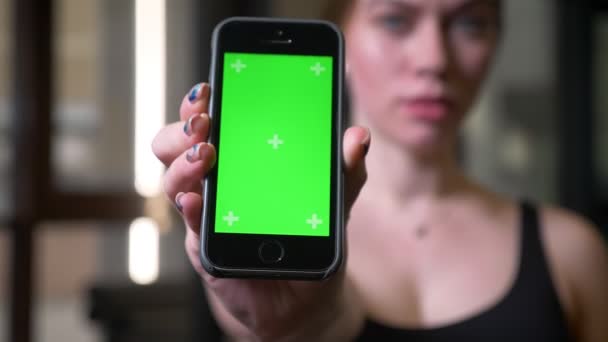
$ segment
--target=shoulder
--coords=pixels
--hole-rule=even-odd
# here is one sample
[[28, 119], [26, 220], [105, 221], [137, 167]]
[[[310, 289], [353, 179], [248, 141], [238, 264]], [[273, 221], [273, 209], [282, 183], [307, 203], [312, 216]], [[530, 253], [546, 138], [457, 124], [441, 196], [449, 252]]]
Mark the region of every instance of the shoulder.
[[562, 246], [572, 252], [579, 252], [569, 256], [572, 257], [580, 257], [599, 256], [599, 254], [605, 253], [605, 242], [598, 228], [589, 221], [581, 216], [569, 210], [550, 206], [545, 206], [541, 208], [541, 216], [542, 232], [546, 242]]
[[568, 210], [555, 207], [546, 206], [541, 208], [540, 216], [542, 237], [548, 257], [558, 262], [557, 266], [569, 274], [580, 276], [596, 268], [607, 268], [608, 264], [606, 264], [607, 258], [606, 242], [602, 236], [598, 228], [584, 218]]
[[608, 295], [605, 291], [608, 286], [608, 256], [607, 245], [598, 228], [582, 217], [570, 211], [559, 208], [546, 206], [541, 208], [541, 233], [546, 255], [557, 290], [566, 312], [578, 332], [582, 334], [585, 328], [580, 326], [591, 322], [587, 317], [599, 314], [607, 315]]

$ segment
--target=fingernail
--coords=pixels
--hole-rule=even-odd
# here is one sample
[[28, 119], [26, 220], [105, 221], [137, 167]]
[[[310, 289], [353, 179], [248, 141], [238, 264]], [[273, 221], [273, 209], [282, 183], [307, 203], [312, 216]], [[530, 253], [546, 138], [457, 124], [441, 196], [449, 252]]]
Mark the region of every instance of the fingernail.
[[201, 151], [202, 157], [201, 157], [203, 160], [207, 160], [208, 166], [209, 168], [213, 166], [215, 166], [214, 165], [216, 161], [216, 156], [213, 152], [212, 154], [212, 149], [210, 145], [208, 144], [206, 144], [205, 148]]
[[186, 155], [187, 160], [192, 163], [197, 161], [202, 160], [206, 161], [211, 167], [215, 163], [215, 159], [208, 160], [212, 151], [209, 144], [203, 142], [195, 145], [190, 149]]
[[206, 123], [204, 122], [209, 120], [208, 114], [204, 113], [199, 115], [198, 115], [196, 120], [193, 120], [192, 124], [191, 128], [192, 127], [193, 132], [200, 132], [202, 131], [205, 124]]
[[200, 90], [202, 86], [201, 82], [193, 87], [190, 93], [188, 98], [191, 103], [195, 102], [195, 101], [199, 96], [199, 90]]
[[201, 99], [202, 97], [206, 97], [208, 96], [210, 91], [210, 87], [209, 84], [205, 83], [203, 83], [201, 87]]
[[188, 119], [184, 125], [183, 129], [184, 133], [188, 136], [190, 136], [195, 132], [199, 132], [203, 129], [204, 121], [206, 114], [194, 114]]
[[186, 193], [182, 192], [179, 192], [176, 196], [175, 201], [176, 209], [177, 207], [178, 211], [183, 212], [183, 205], [181, 204], [181, 200], [182, 196]]
[[196, 144], [187, 152], [186, 157], [187, 161], [191, 163], [192, 163], [201, 159], [200, 152], [199, 153], [200, 145], [201, 144]]
[[188, 135], [186, 136], [191, 136], [192, 134], [192, 123], [195, 119], [197, 115], [195, 114], [196, 115], [192, 115], [185, 123], [183, 129], [184, 134]]

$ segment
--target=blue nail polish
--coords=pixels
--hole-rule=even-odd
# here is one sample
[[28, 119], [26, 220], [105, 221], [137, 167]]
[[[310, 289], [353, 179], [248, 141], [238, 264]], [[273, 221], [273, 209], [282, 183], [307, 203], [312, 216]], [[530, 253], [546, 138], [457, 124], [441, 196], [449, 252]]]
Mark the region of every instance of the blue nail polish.
[[188, 135], [186, 136], [191, 136], [193, 132], [192, 131], [192, 122], [196, 116], [197, 115], [192, 115], [185, 123], [183, 129], [184, 134]]
[[176, 209], [177, 207], [178, 211], [183, 212], [183, 207], [180, 201], [182, 196], [185, 194], [183, 193], [179, 193], [176, 198], [175, 201]]
[[188, 162], [192, 163], [198, 160], [199, 160], [198, 154], [199, 144], [195, 144], [186, 155], [186, 158]]
[[198, 93], [201, 87], [201, 84], [197, 84], [197, 85], [193, 87], [188, 98], [191, 103], [195, 101], [197, 98]]

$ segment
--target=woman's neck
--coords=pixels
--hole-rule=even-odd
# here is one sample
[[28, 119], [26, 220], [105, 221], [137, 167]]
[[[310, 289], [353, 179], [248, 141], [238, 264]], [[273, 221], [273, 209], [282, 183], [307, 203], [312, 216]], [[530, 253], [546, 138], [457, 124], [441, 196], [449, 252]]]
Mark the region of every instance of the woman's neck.
[[382, 198], [398, 205], [404, 205], [413, 202], [437, 199], [471, 186], [459, 167], [455, 157], [455, 153], [451, 150], [450, 143], [426, 152], [414, 151], [389, 141], [378, 135], [372, 135], [372, 143], [366, 160], [368, 176], [365, 192], [374, 198]]

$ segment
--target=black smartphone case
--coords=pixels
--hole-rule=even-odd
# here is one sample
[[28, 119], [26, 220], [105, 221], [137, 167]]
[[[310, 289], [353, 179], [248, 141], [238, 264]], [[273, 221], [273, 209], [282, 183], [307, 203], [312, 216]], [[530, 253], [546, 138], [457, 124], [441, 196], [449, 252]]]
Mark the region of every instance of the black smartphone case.
[[[219, 35], [223, 26], [235, 22], [270, 22], [290, 24], [289, 23], [327, 25], [339, 36], [339, 55], [337, 60], [339, 69], [337, 96], [338, 103], [337, 108], [338, 121], [336, 120], [338, 127], [337, 131], [340, 135], [337, 140], [337, 155], [339, 159], [336, 171], [338, 178], [336, 190], [337, 194], [335, 240], [335, 257], [330, 266], [325, 269], [317, 271], [281, 269], [280, 268], [272, 269], [235, 268], [220, 267], [212, 262], [207, 253], [207, 248], [209, 229], [207, 225], [209, 212], [212, 208], [207, 205], [208, 190], [207, 179], [203, 179], [203, 209], [201, 215], [200, 237], [201, 241], [200, 250], [200, 260], [205, 270], [210, 274], [216, 277], [245, 278], [281, 279], [300, 280], [322, 280], [327, 278], [338, 271], [344, 262], [346, 251], [346, 241], [345, 237], [343, 200], [344, 184], [342, 146], [342, 138], [344, 130], [344, 117], [343, 113], [344, 105], [344, 41], [343, 36], [339, 28], [331, 22], [320, 20], [283, 19], [275, 18], [236, 17], [232, 17], [222, 21], [215, 27], [212, 35], [211, 54], [211, 59], [209, 77], [211, 92], [209, 107], [209, 114], [213, 125], [214, 102], [216, 100], [213, 95], [214, 84], [216, 79]], [[214, 136], [210, 133], [208, 142], [214, 144]]]

